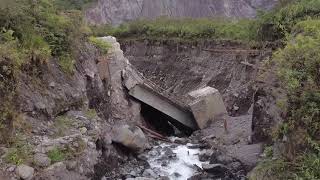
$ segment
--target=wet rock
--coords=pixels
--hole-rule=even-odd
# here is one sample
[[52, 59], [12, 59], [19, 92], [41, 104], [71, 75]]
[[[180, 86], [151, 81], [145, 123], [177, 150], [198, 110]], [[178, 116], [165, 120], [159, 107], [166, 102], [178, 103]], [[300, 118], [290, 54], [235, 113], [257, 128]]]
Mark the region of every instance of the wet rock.
[[51, 161], [46, 154], [38, 153], [37, 152], [34, 156], [34, 162], [36, 166], [43, 167], [48, 167], [51, 163]]
[[235, 159], [239, 160], [246, 168], [247, 170], [251, 170], [257, 163], [260, 157], [260, 155], [262, 152], [262, 144], [253, 144], [251, 145], [244, 145], [240, 147], [235, 149], [231, 149], [227, 150], [227, 154]]
[[206, 172], [198, 172], [200, 173], [196, 173], [191, 177], [186, 180], [209, 180], [216, 179], [215, 176]]
[[165, 167], [168, 166], [169, 162], [167, 161], [163, 161], [161, 164], [161, 166]]
[[177, 173], [179, 172], [174, 172], [173, 175], [173, 177], [177, 178], [181, 177], [181, 174]]
[[164, 152], [164, 156], [169, 157], [167, 158], [171, 158], [176, 157], [176, 155], [170, 148], [166, 147], [164, 150], [165, 154]]
[[236, 162], [233, 162], [227, 165], [228, 167], [229, 168], [233, 170], [233, 171], [237, 171], [242, 169], [242, 164], [240, 162], [234, 161]]
[[158, 177], [153, 170], [149, 169], [147, 169], [143, 172], [142, 176], [150, 178], [154, 178]]
[[19, 165], [16, 169], [15, 171], [17, 176], [24, 180], [31, 180], [34, 174], [34, 168], [33, 168], [29, 166], [25, 165], [21, 164], [23, 165]]
[[222, 153], [216, 152], [212, 154], [210, 158], [210, 164], [220, 163], [223, 164], [228, 164], [232, 162], [233, 162], [233, 158], [230, 156]]
[[189, 150], [190, 149], [202, 149], [207, 147], [207, 144], [192, 144], [187, 146]]
[[208, 161], [210, 158], [213, 152], [210, 150], [205, 150], [199, 154], [199, 160], [203, 162], [206, 161]]
[[148, 158], [145, 154], [139, 154], [138, 157], [138, 159], [146, 161]]
[[141, 129], [137, 127], [131, 127], [128, 125], [121, 125], [123, 126], [118, 126], [113, 128], [112, 131], [112, 141], [118, 143], [119, 143], [135, 151], [143, 151], [147, 146], [147, 139]]
[[128, 178], [125, 180], [156, 180], [153, 178], [141, 177], [138, 177], [134, 178]]
[[180, 144], [184, 144], [183, 145], [187, 144], [189, 140], [185, 138], [176, 138], [174, 141], [174, 143]]
[[203, 164], [202, 166], [203, 170], [207, 172], [218, 176], [222, 176], [228, 172], [230, 170], [227, 167], [221, 164]]
[[161, 177], [156, 180], [169, 180], [171, 179], [167, 176], [161, 176]]

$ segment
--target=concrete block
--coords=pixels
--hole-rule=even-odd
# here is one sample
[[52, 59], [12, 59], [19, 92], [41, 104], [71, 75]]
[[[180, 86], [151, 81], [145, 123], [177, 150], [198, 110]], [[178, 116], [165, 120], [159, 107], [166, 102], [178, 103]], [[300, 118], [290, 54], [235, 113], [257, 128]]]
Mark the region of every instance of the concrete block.
[[133, 88], [137, 85], [139, 84], [143, 84], [143, 79], [139, 76], [138, 72], [134, 72], [136, 71], [132, 69], [132, 68], [128, 66], [125, 70], [122, 70], [122, 75], [124, 86], [129, 90]]
[[227, 111], [221, 96], [218, 90], [214, 88], [210, 87], [207, 87], [193, 91], [188, 94], [192, 101], [189, 105], [190, 108], [198, 125], [200, 129], [206, 128], [210, 122], [211, 121], [218, 117], [222, 116], [227, 115]]

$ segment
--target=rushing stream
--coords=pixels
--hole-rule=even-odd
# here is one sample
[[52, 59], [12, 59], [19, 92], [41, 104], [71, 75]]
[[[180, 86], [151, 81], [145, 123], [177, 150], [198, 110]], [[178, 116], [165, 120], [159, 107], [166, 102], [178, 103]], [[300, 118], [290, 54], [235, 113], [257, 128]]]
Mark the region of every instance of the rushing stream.
[[202, 164], [199, 160], [200, 149], [196, 148], [190, 148], [193, 144], [188, 144], [184, 145], [168, 143], [163, 143], [155, 147], [147, 153], [148, 161], [151, 167], [152, 171], [156, 173], [159, 176], [166, 176], [173, 180], [185, 180], [192, 176], [196, 172], [198, 168], [201, 168]]

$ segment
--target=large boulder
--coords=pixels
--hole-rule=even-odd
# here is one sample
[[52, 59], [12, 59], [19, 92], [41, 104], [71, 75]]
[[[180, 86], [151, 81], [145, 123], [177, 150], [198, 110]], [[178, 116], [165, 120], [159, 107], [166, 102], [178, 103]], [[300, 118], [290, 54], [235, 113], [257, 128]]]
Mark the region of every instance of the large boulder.
[[122, 125], [120, 126], [116, 126], [112, 129], [111, 138], [113, 142], [119, 143], [137, 152], [142, 151], [147, 147], [148, 142], [146, 137], [141, 129], [137, 127], [133, 126], [126, 125]]
[[222, 177], [226, 175], [226, 174], [230, 174], [229, 169], [225, 166], [221, 164], [204, 164], [203, 163], [202, 168], [205, 172], [213, 174], [217, 176]]
[[197, 123], [200, 129], [202, 129], [206, 128], [211, 121], [219, 117], [221, 117], [227, 115], [227, 111], [222, 98], [218, 90], [211, 87], [206, 87], [191, 92], [188, 94], [192, 101], [189, 105]]
[[31, 180], [34, 174], [34, 168], [31, 167], [23, 164], [21, 165], [20, 165], [16, 168], [16, 172], [15, 170], [17, 176], [22, 179], [25, 180]]

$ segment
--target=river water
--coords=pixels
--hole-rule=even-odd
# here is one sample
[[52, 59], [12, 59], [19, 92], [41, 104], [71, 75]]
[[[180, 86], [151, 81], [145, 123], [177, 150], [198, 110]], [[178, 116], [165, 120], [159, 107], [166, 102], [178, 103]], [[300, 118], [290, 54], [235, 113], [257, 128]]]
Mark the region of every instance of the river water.
[[161, 143], [160, 145], [153, 147], [154, 148], [145, 155], [148, 157], [148, 162], [152, 171], [156, 173], [159, 176], [166, 176], [173, 180], [185, 180], [194, 175], [197, 170], [202, 167], [202, 163], [199, 159], [199, 154], [201, 153], [200, 149], [196, 148], [189, 148], [194, 145], [190, 144], [183, 145], [168, 143]]

